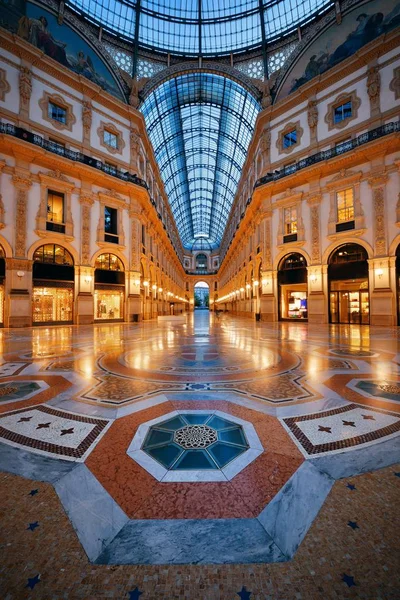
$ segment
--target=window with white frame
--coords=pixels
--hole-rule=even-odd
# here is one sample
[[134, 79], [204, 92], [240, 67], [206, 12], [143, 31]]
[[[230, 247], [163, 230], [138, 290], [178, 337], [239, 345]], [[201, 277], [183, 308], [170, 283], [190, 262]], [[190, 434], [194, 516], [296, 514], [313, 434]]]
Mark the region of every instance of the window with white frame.
[[118, 135], [106, 129], [104, 129], [103, 134], [103, 142], [108, 146], [114, 149], [118, 149]]
[[60, 122], [58, 123], [66, 124], [67, 122], [67, 109], [49, 100], [48, 105], [48, 118]]

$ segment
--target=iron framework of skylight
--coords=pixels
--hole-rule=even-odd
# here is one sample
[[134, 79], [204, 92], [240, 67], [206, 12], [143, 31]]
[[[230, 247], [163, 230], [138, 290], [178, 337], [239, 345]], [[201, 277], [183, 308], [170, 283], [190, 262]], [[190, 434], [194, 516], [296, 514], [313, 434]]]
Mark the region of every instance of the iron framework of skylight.
[[94, 0], [67, 0], [66, 4], [84, 15], [107, 31], [144, 49], [187, 57], [199, 56], [208, 57], [241, 52], [260, 47], [292, 32], [299, 26], [303, 25], [328, 9], [334, 4], [334, 0]]
[[209, 73], [189, 73], [167, 80], [148, 96], [141, 107], [146, 123], [147, 130], [152, 143], [168, 197], [183, 245], [189, 249], [197, 239], [203, 238], [214, 248], [219, 246], [234, 198], [259, 109], [258, 103], [252, 95], [233, 80]]

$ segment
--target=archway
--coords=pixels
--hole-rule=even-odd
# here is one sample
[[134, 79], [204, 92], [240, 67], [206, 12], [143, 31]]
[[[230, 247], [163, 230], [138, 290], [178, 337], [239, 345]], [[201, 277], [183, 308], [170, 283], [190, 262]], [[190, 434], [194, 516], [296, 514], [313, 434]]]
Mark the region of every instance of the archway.
[[45, 244], [36, 249], [33, 256], [32, 276], [33, 280], [32, 311], [32, 320], [34, 325], [64, 323], [73, 323], [74, 295], [74, 261], [71, 253], [62, 246], [57, 244]]
[[352, 243], [341, 245], [333, 251], [328, 261], [329, 303], [329, 315], [331, 323], [356, 324], [369, 324], [369, 293], [368, 270], [368, 255], [366, 250], [359, 244]]
[[307, 287], [308, 283], [307, 274], [307, 262], [304, 256], [299, 253], [291, 253], [283, 258], [278, 268], [279, 306], [279, 318], [282, 320], [288, 319], [293, 320], [305, 320], [308, 318], [307, 295]]
[[125, 277], [124, 266], [122, 262], [116, 255], [109, 253], [105, 253], [98, 256], [95, 263], [95, 290], [94, 295], [95, 313], [94, 317], [96, 321], [119, 321], [123, 320], [123, 309], [125, 286]]
[[209, 305], [210, 291], [209, 286], [205, 281], [200, 281], [195, 284], [194, 291], [194, 303], [195, 309], [209, 309]]

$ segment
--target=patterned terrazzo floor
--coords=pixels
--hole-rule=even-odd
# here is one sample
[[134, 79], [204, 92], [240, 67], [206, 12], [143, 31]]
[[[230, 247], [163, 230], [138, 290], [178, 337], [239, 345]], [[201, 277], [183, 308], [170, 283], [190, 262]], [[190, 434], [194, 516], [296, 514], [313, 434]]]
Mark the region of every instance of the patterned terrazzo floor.
[[[0, 598], [86, 599], [99, 598], [221, 600], [360, 598], [383, 600], [400, 597], [398, 518], [400, 478], [400, 378], [398, 329], [348, 326], [314, 326], [301, 323], [264, 324], [224, 316], [216, 321], [204, 311], [178, 325], [147, 323], [0, 331], [0, 476], [1, 485]], [[184, 427], [180, 414], [196, 428], [184, 455], [176, 431]], [[200, 434], [204, 418], [208, 420], [207, 441]]]
[[[107, 566], [90, 564], [61, 506], [52, 486], [3, 473], [0, 478], [2, 493], [0, 499], [2, 522], [0, 580], [1, 597], [8, 600], [34, 598], [47, 599], [67, 599], [134, 598], [138, 596], [128, 594], [136, 589], [142, 592], [139, 600], [235, 600], [244, 586], [250, 593], [249, 600], [305, 600], [361, 598], [371, 600], [394, 600], [399, 597], [400, 577], [398, 562], [400, 547], [398, 505], [400, 481], [400, 464], [394, 467], [336, 482], [319, 514], [294, 558], [288, 563], [263, 565]], [[25, 585], [39, 573], [40, 580], [32, 591]], [[30, 497], [29, 492], [36, 489], [38, 493]], [[351, 587], [342, 579], [346, 574]], [[28, 528], [30, 524], [37, 524], [33, 531]], [[348, 488], [347, 484], [354, 485], [355, 489]]]

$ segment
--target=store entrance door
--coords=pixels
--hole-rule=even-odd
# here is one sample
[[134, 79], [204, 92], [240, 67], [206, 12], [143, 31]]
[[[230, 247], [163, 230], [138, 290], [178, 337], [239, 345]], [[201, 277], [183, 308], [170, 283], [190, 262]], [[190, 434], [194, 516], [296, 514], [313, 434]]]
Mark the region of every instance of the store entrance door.
[[369, 324], [369, 297], [368, 290], [358, 290], [354, 291], [330, 291], [330, 309], [331, 323], [348, 324]]

